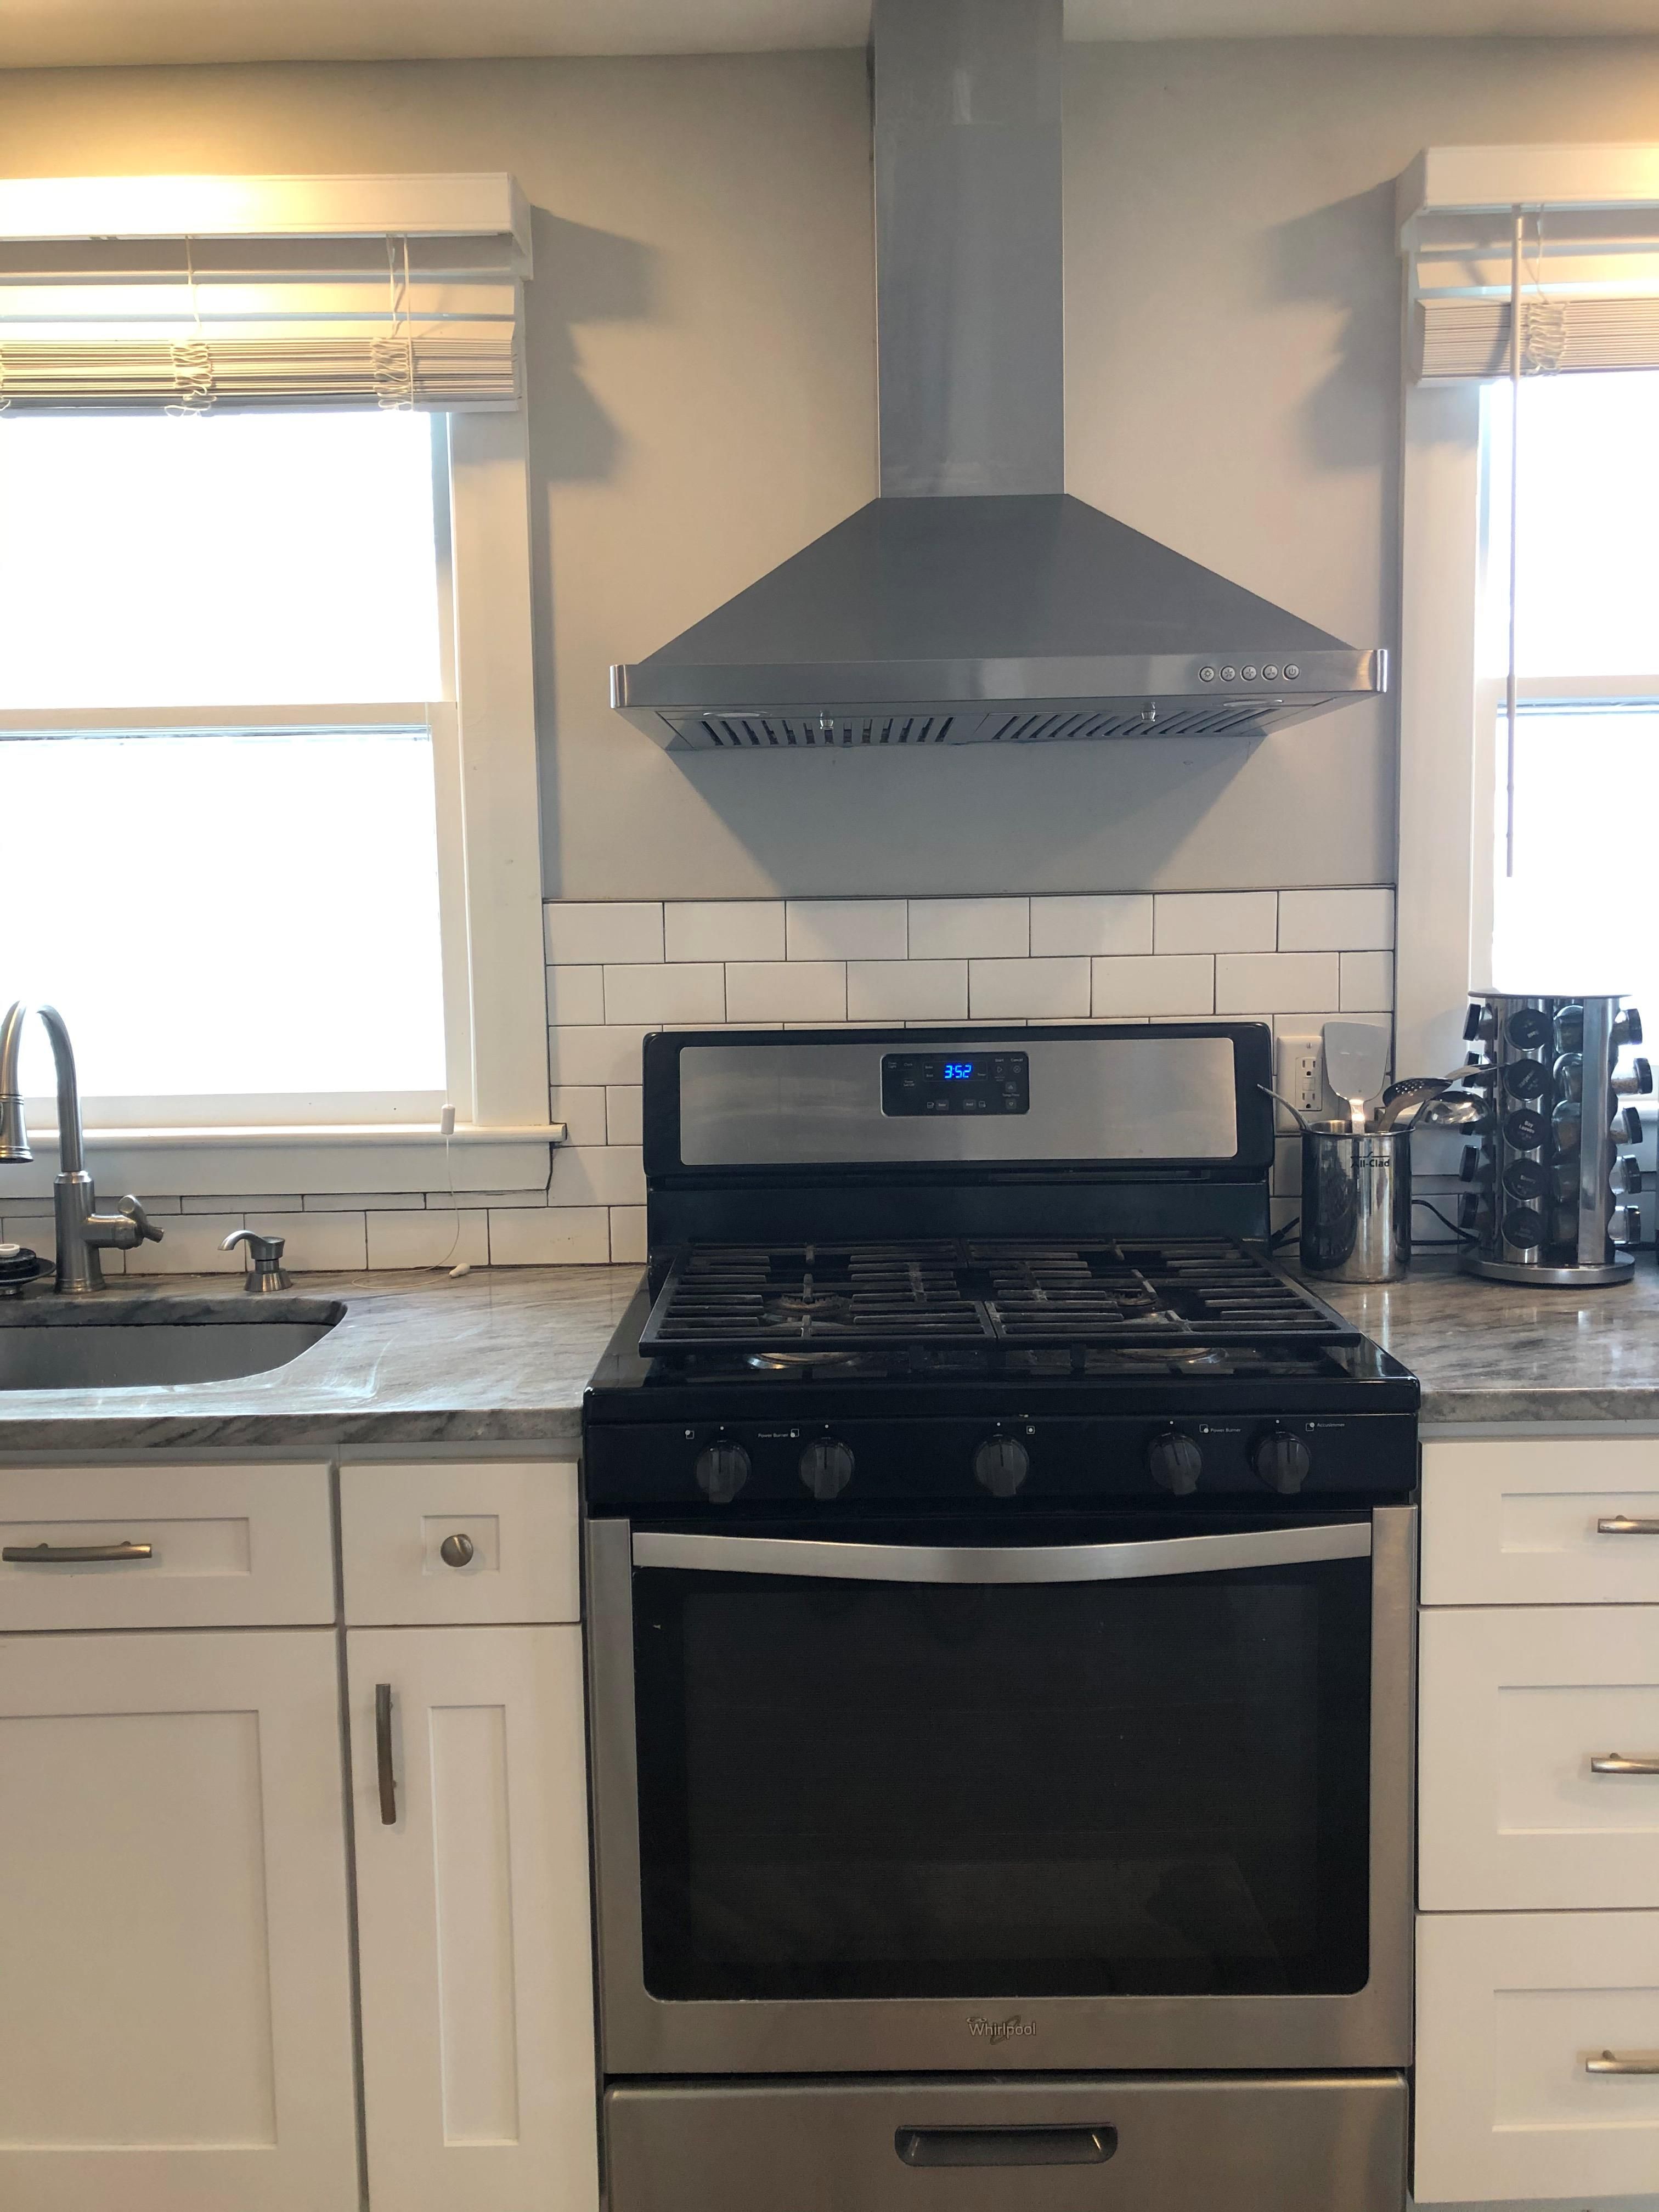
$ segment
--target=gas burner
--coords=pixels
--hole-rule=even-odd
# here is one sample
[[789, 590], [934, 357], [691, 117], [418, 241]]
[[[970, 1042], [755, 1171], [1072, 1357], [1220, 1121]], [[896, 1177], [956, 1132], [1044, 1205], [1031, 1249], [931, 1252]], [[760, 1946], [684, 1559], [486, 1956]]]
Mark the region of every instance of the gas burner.
[[766, 1326], [796, 1330], [801, 1323], [828, 1323], [841, 1325], [850, 1322], [854, 1316], [854, 1302], [850, 1297], [826, 1291], [804, 1290], [768, 1298], [761, 1310], [761, 1319]]
[[761, 1373], [803, 1375], [814, 1370], [843, 1372], [861, 1370], [867, 1363], [860, 1352], [826, 1350], [781, 1348], [770, 1351], [750, 1352], [743, 1362], [750, 1369]]

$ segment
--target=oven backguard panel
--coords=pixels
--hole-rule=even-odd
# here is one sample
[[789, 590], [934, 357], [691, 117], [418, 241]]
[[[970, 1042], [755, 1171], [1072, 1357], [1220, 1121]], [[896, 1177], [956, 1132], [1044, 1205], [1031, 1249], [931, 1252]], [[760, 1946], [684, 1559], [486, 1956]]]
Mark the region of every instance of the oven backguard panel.
[[1270, 1030], [1261, 1023], [1033, 1028], [659, 1033], [645, 1040], [644, 1148], [652, 1251], [684, 1242], [951, 1235], [1266, 1235], [1273, 1143]]

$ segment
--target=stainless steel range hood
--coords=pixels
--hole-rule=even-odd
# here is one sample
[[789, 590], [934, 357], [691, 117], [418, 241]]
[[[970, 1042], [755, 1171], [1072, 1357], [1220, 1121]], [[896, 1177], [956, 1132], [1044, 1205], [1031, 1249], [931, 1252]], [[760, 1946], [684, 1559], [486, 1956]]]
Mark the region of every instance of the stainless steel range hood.
[[745, 750], [1239, 733], [1272, 729], [1386, 689], [1386, 653], [1358, 650], [1063, 492], [1063, 321], [1060, 145], [1062, 0], [874, 0], [873, 50], [881, 495], [642, 662], [612, 666], [611, 703], [671, 750]]

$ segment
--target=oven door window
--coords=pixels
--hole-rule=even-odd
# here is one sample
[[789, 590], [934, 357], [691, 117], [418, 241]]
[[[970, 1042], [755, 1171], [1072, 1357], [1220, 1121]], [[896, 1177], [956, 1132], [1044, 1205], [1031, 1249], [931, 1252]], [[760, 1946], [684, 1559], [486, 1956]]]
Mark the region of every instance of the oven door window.
[[634, 1604], [643, 1948], [647, 1989], [665, 2000], [1352, 1992], [1367, 1980], [1370, 1561], [1352, 1559], [1115, 1582], [953, 1586], [635, 1568]]

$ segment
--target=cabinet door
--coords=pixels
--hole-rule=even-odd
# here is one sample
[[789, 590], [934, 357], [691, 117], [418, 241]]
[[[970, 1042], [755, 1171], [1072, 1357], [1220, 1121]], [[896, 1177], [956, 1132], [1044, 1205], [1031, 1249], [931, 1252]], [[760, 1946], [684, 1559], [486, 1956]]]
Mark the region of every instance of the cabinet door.
[[1425, 1606], [1557, 1605], [1612, 1602], [1659, 1603], [1659, 1438], [1598, 1436], [1429, 1440], [1423, 1444], [1421, 1600]]
[[0, 2203], [10, 2212], [355, 2212], [358, 2199], [338, 1695], [334, 1638], [320, 1631], [29, 1636], [0, 1638]]
[[[599, 2201], [580, 1631], [573, 1626], [361, 1630], [348, 1634], [367, 2141], [371, 2206], [386, 2212], [591, 2212]], [[390, 1687], [390, 1802], [383, 1801], [377, 1685]]]

